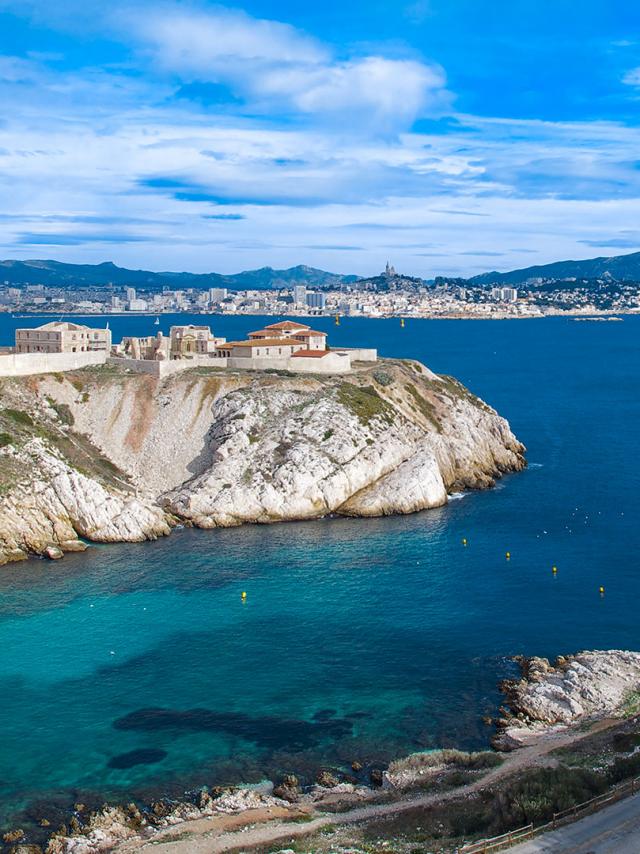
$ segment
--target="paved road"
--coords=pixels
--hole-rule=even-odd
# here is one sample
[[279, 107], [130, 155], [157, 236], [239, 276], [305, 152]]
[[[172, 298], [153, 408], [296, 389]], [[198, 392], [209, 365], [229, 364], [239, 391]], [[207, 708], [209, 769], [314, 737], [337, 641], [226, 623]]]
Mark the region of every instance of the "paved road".
[[581, 820], [557, 830], [543, 834], [536, 839], [508, 849], [508, 854], [567, 854], [640, 854], [640, 794], [636, 794]]

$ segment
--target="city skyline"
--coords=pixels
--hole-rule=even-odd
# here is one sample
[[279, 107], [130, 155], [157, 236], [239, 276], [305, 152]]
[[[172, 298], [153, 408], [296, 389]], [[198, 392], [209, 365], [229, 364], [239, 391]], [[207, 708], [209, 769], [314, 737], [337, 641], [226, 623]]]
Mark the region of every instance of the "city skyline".
[[344, 273], [375, 274], [389, 257], [419, 275], [470, 275], [492, 269], [511, 269], [561, 259], [621, 254], [640, 248], [640, 233], [632, 224], [640, 189], [637, 165], [640, 52], [634, 36], [640, 13], [619, 3], [583, 3], [579, 21], [569, 3], [496, 3], [489, 12], [470, 2], [355, 3], [346, 8], [332, 0], [319, 11], [288, 2], [246, 2], [237, 7], [197, 3], [82, 3], [66, 0], [52, 8], [37, 0], [0, 0], [0, 89], [5, 109], [0, 131], [1, 257], [47, 257], [88, 264], [110, 259], [123, 266], [229, 272], [267, 265], [282, 269], [300, 263]]

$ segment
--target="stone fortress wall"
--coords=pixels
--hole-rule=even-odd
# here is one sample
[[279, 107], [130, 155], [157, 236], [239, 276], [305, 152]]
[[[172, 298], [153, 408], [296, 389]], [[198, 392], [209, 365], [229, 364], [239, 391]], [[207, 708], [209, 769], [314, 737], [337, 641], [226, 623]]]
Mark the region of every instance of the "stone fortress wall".
[[80, 369], [88, 366], [104, 364], [107, 360], [107, 354], [104, 350], [89, 352], [65, 353], [54, 353], [0, 354], [0, 376], [11, 377], [48, 373], [55, 373]]

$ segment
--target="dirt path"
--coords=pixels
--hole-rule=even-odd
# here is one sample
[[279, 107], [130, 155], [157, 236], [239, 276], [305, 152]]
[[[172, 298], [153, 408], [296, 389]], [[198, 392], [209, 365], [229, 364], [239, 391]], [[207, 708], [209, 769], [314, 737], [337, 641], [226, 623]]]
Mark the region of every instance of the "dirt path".
[[322, 808], [331, 803], [331, 799], [307, 807], [277, 808], [254, 810], [231, 816], [214, 816], [180, 824], [159, 832], [150, 840], [130, 840], [116, 848], [118, 854], [219, 854], [240, 849], [245, 850], [275, 843], [286, 843], [318, 831], [328, 826], [351, 824], [397, 814], [418, 807], [426, 807], [463, 797], [488, 787], [500, 780], [532, 767], [553, 765], [555, 761], [547, 755], [558, 748], [570, 745], [620, 723], [619, 719], [606, 719], [595, 724], [587, 731], [561, 731], [544, 734], [532, 744], [506, 755], [504, 762], [477, 781], [450, 791], [425, 795], [408, 795], [405, 799], [359, 806], [340, 813], [321, 813]]

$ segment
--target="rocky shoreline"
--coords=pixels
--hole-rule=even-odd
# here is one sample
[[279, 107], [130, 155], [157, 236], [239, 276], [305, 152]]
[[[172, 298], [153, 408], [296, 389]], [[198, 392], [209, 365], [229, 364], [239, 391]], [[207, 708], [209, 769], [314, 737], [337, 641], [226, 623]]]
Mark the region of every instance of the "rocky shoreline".
[[123, 367], [100, 366], [66, 374], [0, 380], [0, 564], [36, 555], [56, 559], [91, 542], [137, 542], [169, 534], [177, 524], [206, 528], [320, 518], [327, 515], [374, 516], [409, 513], [446, 504], [450, 492], [491, 487], [501, 475], [525, 468], [524, 448], [501, 416], [454, 379], [436, 375], [416, 361], [383, 360], [374, 366], [364, 365], [347, 377], [279, 375], [250, 371], [224, 372], [197, 368], [162, 380], [129, 372]]
[[246, 820], [308, 820], [310, 814], [365, 803], [407, 799], [417, 790], [449, 790], [449, 785], [464, 769], [466, 781], [501, 765], [503, 755], [525, 748], [531, 748], [546, 738], [572, 732], [578, 734], [585, 724], [637, 714], [640, 710], [640, 653], [620, 650], [583, 652], [559, 658], [552, 664], [545, 658], [519, 656], [515, 659], [522, 669], [522, 679], [504, 681], [501, 686], [506, 699], [493, 741], [494, 750], [471, 753], [448, 749], [412, 754], [385, 765], [364, 766], [355, 760], [349, 770], [320, 768], [314, 780], [305, 784], [293, 774], [284, 774], [279, 780], [250, 786], [200, 788], [185, 795], [184, 799], [161, 799], [147, 803], [107, 804], [93, 811], [78, 803], [62, 825], [49, 834], [47, 819], [38, 822], [48, 840], [42, 843], [34, 842], [32, 833], [19, 827], [4, 832], [3, 840], [12, 854], [90, 854], [118, 850], [121, 843], [131, 842], [131, 851], [173, 827], [217, 816], [245, 816]]
[[640, 653], [621, 650], [585, 651], [575, 655], [559, 656], [553, 664], [546, 658], [520, 656], [515, 658], [521, 669], [521, 678], [517, 680], [506, 680], [500, 685], [506, 701], [496, 722], [497, 732], [493, 740], [494, 748], [501, 750], [512, 750], [529, 744], [541, 733], [553, 728], [567, 728], [588, 720], [618, 717], [633, 711], [640, 700]]

